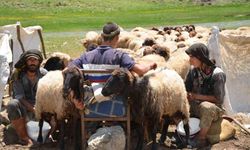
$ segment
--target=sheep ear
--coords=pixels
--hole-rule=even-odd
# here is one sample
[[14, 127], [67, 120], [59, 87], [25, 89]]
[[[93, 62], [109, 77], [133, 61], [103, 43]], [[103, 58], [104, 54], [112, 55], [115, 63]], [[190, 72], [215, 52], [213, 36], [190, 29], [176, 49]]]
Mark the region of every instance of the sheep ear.
[[67, 73], [69, 68], [66, 67], [63, 71], [62, 69], [62, 73], [64, 80]]
[[134, 77], [134, 75], [126, 68], [124, 68], [126, 75], [127, 73], [128, 79], [130, 84], [133, 83]]
[[63, 97], [66, 98], [67, 98], [69, 93], [68, 94], [69, 86], [70, 85], [66, 84], [66, 79], [68, 71], [68, 68], [67, 68], [62, 71], [63, 81], [63, 90], [62, 88], [63, 92]]

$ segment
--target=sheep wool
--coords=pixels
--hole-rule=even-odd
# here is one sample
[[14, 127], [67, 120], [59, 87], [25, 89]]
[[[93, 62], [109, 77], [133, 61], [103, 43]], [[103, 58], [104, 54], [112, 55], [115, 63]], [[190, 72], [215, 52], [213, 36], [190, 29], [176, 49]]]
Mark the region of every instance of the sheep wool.
[[152, 103], [151, 107], [153, 107], [152, 110], [157, 110], [161, 116], [165, 115], [172, 116], [178, 111], [182, 112], [187, 118], [183, 121], [187, 122], [189, 119], [189, 106], [187, 98], [187, 95], [183, 79], [178, 74], [178, 73], [172, 70], [166, 69], [163, 70], [159, 72], [158, 73], [156, 69], [156, 73], [148, 74], [149, 78], [148, 87], [146, 88], [150, 88], [151, 93], [150, 94], [152, 98], [151, 99]]
[[183, 79], [185, 79], [188, 72], [191, 66], [190, 65], [189, 60], [189, 56], [182, 50], [180, 49], [178, 50], [173, 53], [172, 53], [170, 58], [167, 62], [166, 66], [171, 69], [175, 70], [182, 78]]
[[44, 112], [48, 112], [53, 114], [57, 114], [57, 119], [60, 120], [65, 116], [66, 112], [65, 110], [66, 106], [65, 100], [63, 97], [63, 76], [62, 71], [49, 71], [44, 77], [39, 80], [38, 84], [36, 97], [35, 112], [36, 119], [40, 120], [41, 118], [41, 113]]

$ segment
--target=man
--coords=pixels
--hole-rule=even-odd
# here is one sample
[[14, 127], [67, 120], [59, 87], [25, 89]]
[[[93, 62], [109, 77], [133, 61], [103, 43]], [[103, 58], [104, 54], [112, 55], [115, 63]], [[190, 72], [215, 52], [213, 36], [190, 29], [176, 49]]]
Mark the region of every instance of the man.
[[[70, 65], [74, 65], [78, 67], [79, 68], [83, 68], [82, 64], [100, 64], [115, 65], [119, 65], [120, 67], [127, 68], [127, 69], [136, 73], [140, 76], [141, 76], [147, 72], [152, 69], [155, 69], [157, 66], [155, 62], [151, 62], [153, 63], [147, 65], [139, 64], [135, 63], [132, 59], [132, 58], [128, 56], [129, 55], [123, 52], [115, 50], [119, 39], [120, 29], [118, 25], [114, 23], [110, 22], [106, 24], [105, 24], [103, 28], [103, 31], [101, 35], [103, 39], [103, 41], [101, 45], [95, 49], [91, 51], [85, 53], [79, 58], [74, 60]], [[80, 103], [76, 101], [75, 104], [77, 108], [83, 109], [83, 105]]]
[[21, 55], [19, 61], [15, 64], [16, 72], [15, 70], [15, 75], [13, 83], [13, 99], [11, 99], [7, 106], [8, 117], [10, 120], [12, 125], [16, 131], [17, 135], [18, 135], [20, 140], [19, 139], [20, 144], [26, 145], [30, 145], [32, 144], [32, 140], [28, 137], [26, 126], [26, 118], [30, 119], [35, 117], [34, 116], [34, 108], [36, 92], [38, 80], [44, 75], [46, 74], [46, 70], [42, 69], [40, 69], [40, 65], [43, 59], [42, 55], [41, 55], [40, 51], [36, 50], [28, 50]]
[[204, 44], [198, 43], [193, 45], [185, 51], [190, 56], [190, 63], [193, 67], [189, 72], [186, 79], [185, 83], [186, 85], [186, 89], [188, 93], [188, 98], [190, 105], [190, 111], [192, 116], [200, 118], [200, 130], [198, 135], [195, 140], [194, 146], [200, 148], [206, 146], [206, 137], [212, 123], [217, 120], [222, 116], [223, 112], [222, 106], [225, 94], [225, 88], [226, 76], [224, 72], [220, 68], [215, 66], [214, 62], [209, 59], [209, 52], [207, 47]]

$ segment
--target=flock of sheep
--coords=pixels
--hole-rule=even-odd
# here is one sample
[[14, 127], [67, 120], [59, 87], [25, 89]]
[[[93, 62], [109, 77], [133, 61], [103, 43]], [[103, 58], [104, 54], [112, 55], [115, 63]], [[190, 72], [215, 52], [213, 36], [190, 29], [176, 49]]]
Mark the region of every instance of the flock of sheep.
[[[150, 111], [157, 114], [155, 119], [158, 121], [165, 115], [172, 116], [177, 112], [182, 112], [185, 116], [183, 119], [187, 122], [189, 115], [189, 107], [185, 95], [186, 93], [183, 81], [190, 67], [189, 62], [189, 58], [184, 50], [194, 43], [200, 42], [201, 43], [205, 43], [208, 41], [210, 30], [206, 28], [198, 27], [195, 28], [192, 24], [187, 26], [175, 27], [165, 27], [162, 29], [158, 28], [146, 29], [141, 27], [137, 27], [129, 31], [122, 30], [120, 34], [117, 49], [127, 53], [138, 63], [147, 64], [145, 63], [156, 62], [158, 67], [166, 71], [150, 71], [142, 78], [144, 79], [149, 78], [146, 88], [150, 89], [154, 96], [149, 100], [140, 100], [143, 101], [147, 101], [151, 106]], [[65, 82], [62, 71], [52, 71], [39, 81], [38, 85], [35, 109], [35, 112], [37, 119], [42, 119], [43, 113], [49, 113], [57, 116], [56, 120], [64, 120], [72, 110], [68, 111], [68, 107], [72, 104], [69, 98], [64, 98], [65, 91], [63, 91]], [[42, 65], [49, 70], [61, 70], [66, 67], [71, 58], [67, 54], [55, 53]], [[90, 51], [97, 46], [101, 44], [101, 36], [96, 32], [90, 30], [82, 41], [83, 46], [86, 48], [86, 51]], [[76, 95], [77, 91], [66, 91], [70, 93], [74, 92], [72, 96]], [[51, 95], [52, 89], [56, 94]], [[145, 93], [141, 93], [146, 99]], [[179, 97], [180, 93], [185, 94]], [[166, 97], [170, 102], [166, 102]], [[78, 77], [79, 84], [81, 79]], [[159, 82], [159, 85], [153, 82]], [[170, 87], [160, 87], [162, 86], [168, 86]], [[176, 101], [180, 101], [180, 103], [176, 103]], [[52, 83], [59, 83], [56, 85]], [[164, 78], [166, 75], [169, 77]], [[164, 90], [158, 90], [162, 88]]]

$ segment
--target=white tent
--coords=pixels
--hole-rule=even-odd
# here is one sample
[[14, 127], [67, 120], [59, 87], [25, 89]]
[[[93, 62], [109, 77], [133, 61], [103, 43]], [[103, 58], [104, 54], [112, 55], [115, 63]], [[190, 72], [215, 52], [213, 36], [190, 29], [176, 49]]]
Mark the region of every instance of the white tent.
[[13, 45], [12, 49], [13, 51], [13, 65], [17, 62], [20, 56], [24, 51], [32, 49], [37, 49], [43, 52], [44, 57], [46, 58], [42, 35], [41, 30], [42, 32], [42, 27], [40, 26], [32, 26], [24, 28], [23, 28], [19, 22], [18, 22], [15, 24], [7, 25], [0, 27], [0, 32], [9, 32], [12, 37]]
[[211, 53], [211, 57], [216, 60], [216, 64], [220, 66], [225, 72], [227, 77], [226, 86], [226, 92], [225, 101], [224, 105], [227, 110], [227, 113], [231, 114], [239, 112], [250, 113], [250, 27], [242, 27], [235, 30], [225, 30], [219, 33], [219, 29], [215, 26], [212, 30], [212, 34], [208, 42], [208, 46]]

